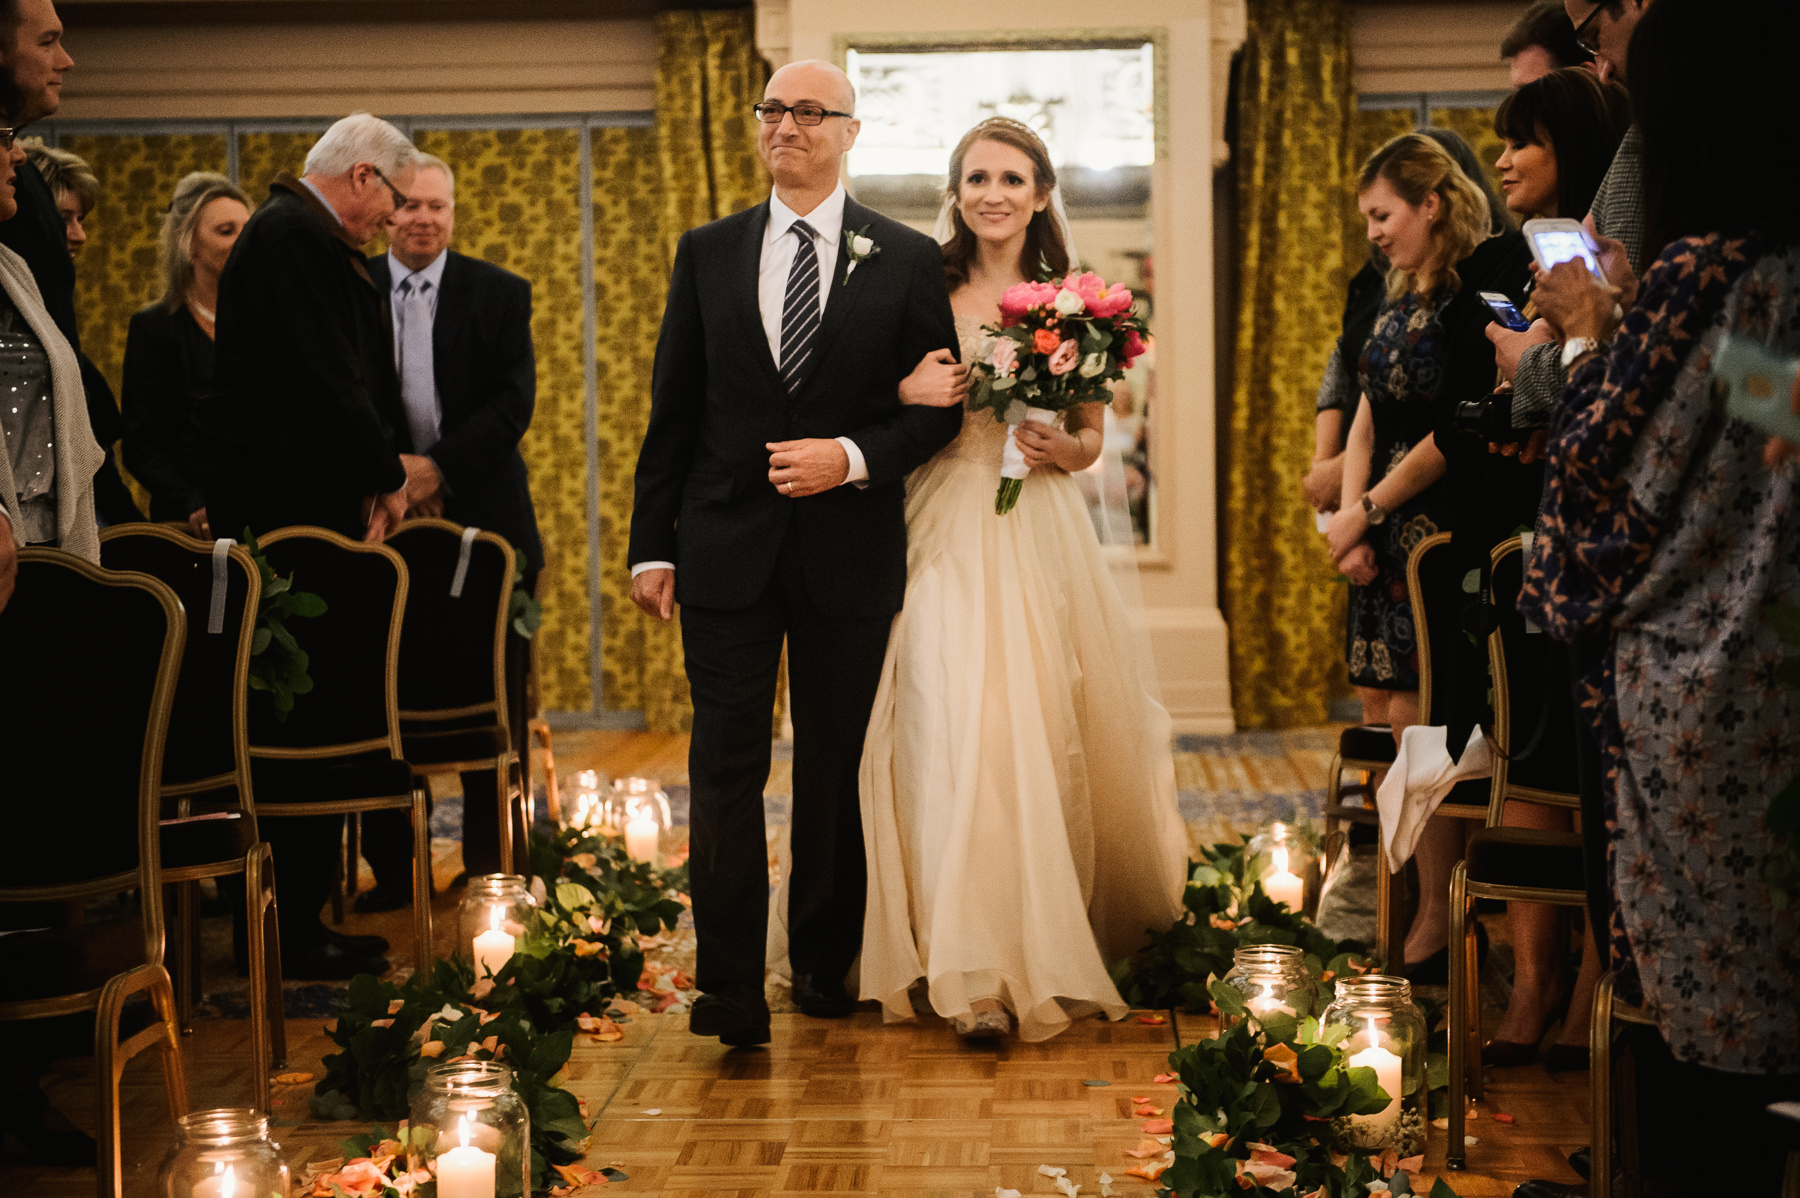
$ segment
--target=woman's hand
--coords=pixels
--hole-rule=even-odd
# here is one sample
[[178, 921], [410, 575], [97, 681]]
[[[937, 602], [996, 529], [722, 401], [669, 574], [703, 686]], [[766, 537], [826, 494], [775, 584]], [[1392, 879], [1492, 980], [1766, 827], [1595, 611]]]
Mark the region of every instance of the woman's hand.
[[1565, 339], [1590, 338], [1603, 342], [1609, 339], [1619, 323], [1614, 314], [1619, 311], [1621, 290], [1594, 277], [1579, 258], [1557, 263], [1550, 271], [1543, 271], [1534, 264], [1532, 270], [1537, 282], [1534, 299], [1540, 311], [1562, 331]]
[[211, 539], [211, 530], [208, 520], [206, 508], [203, 506], [190, 513], [187, 520], [192, 536], [197, 539], [206, 540]]
[[919, 406], [948, 407], [958, 406], [966, 401], [969, 390], [968, 368], [957, 361], [952, 351], [946, 348], [933, 351], [925, 355], [914, 369], [899, 385], [899, 396], [903, 404]]
[[1318, 513], [1337, 511], [1342, 483], [1344, 454], [1340, 452], [1332, 457], [1313, 460], [1311, 471], [1302, 480], [1303, 495], [1310, 506]]
[[1341, 508], [1331, 519], [1327, 527], [1328, 548], [1334, 560], [1342, 569], [1344, 558], [1363, 541], [1369, 528], [1367, 514], [1359, 503]]
[[1026, 465], [1032, 469], [1051, 467], [1068, 470], [1070, 463], [1084, 456], [1084, 448], [1079, 438], [1055, 426], [1032, 420], [1019, 425], [1015, 434], [1016, 443], [1023, 454]]
[[1358, 543], [1338, 564], [1340, 569], [1356, 586], [1367, 586], [1374, 581], [1379, 572], [1373, 549], [1365, 542]]

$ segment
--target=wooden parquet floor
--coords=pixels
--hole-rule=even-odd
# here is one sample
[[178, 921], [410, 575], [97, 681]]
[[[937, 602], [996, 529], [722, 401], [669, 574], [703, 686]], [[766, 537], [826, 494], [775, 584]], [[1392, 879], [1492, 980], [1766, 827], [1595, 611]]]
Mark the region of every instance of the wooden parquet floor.
[[[586, 1164], [622, 1170], [629, 1178], [587, 1191], [677, 1196], [874, 1194], [990, 1196], [997, 1185], [1046, 1196], [1056, 1192], [1039, 1165], [1063, 1166], [1085, 1195], [1098, 1194], [1098, 1174], [1108, 1172], [1118, 1195], [1146, 1195], [1153, 1187], [1124, 1173], [1142, 1133], [1130, 1099], [1148, 1094], [1156, 1106], [1172, 1108], [1174, 1087], [1152, 1084], [1178, 1038], [1210, 1034], [1210, 1020], [1155, 1024], [1083, 1020], [1048, 1043], [971, 1047], [935, 1018], [887, 1026], [871, 1004], [848, 1019], [830, 1022], [777, 1013], [768, 1049], [731, 1052], [687, 1032], [685, 1014], [642, 1015], [627, 1022], [622, 1043], [578, 1043], [565, 1084], [584, 1099], [594, 1133]], [[1497, 1071], [1470, 1125], [1469, 1171], [1448, 1178], [1463, 1198], [1496, 1198], [1532, 1176], [1574, 1182], [1565, 1156], [1588, 1141], [1586, 1074], [1551, 1076], [1535, 1067]], [[1314, 746], [1302, 737], [1251, 744], [1216, 737], [1183, 748], [1190, 789], [1220, 795], [1270, 781], [1311, 789]], [[252, 1092], [247, 1021], [207, 1017], [183, 1044], [195, 1107], [248, 1105]], [[127, 1195], [148, 1197], [173, 1135], [154, 1058], [146, 1054], [128, 1068], [123, 1093]], [[685, 782], [686, 739], [638, 733], [562, 733], [556, 737], [559, 773], [587, 767]], [[339, 1155], [338, 1140], [368, 1127], [310, 1118], [309, 1084], [276, 1087], [275, 1133], [295, 1165]], [[94, 1172], [31, 1167], [10, 1139], [0, 1149], [0, 1197], [83, 1198], [94, 1193]], [[44, 1083], [54, 1105], [84, 1130], [95, 1127], [93, 1060], [59, 1060]], [[318, 1076], [331, 1045], [317, 1019], [288, 1021], [289, 1070]], [[353, 918], [347, 931], [381, 931], [396, 943], [395, 964], [405, 963], [405, 911]], [[454, 921], [455, 895], [441, 893], [434, 907], [440, 936]], [[1434, 1130], [1426, 1161], [1428, 1178], [1442, 1165], [1444, 1132]], [[458, 867], [456, 854], [435, 863], [441, 882]], [[772, 776], [768, 793], [786, 793], [786, 777]], [[1509, 1125], [1488, 1117], [1497, 1111], [1514, 1116]]]

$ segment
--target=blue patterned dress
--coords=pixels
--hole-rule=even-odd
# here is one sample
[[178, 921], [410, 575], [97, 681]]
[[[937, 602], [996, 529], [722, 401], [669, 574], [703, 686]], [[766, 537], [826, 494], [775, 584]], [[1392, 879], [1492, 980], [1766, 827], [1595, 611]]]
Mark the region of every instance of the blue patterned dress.
[[1800, 696], [1776, 683], [1781, 643], [1761, 616], [1764, 605], [1800, 603], [1800, 468], [1763, 466], [1761, 433], [1723, 414], [1709, 392], [1710, 357], [1728, 329], [1790, 356], [1800, 352], [1800, 244], [1766, 250], [1755, 237], [1712, 236], [1675, 242], [1655, 262], [1608, 355], [1581, 366], [1553, 420], [1542, 532], [1534, 548], [1519, 609], [1563, 641], [1591, 632], [1610, 633], [1611, 647], [1581, 690], [1603, 752], [1610, 883], [1615, 897], [1609, 936], [1621, 991], [1649, 1008], [1676, 1059], [1736, 1073], [1800, 1073], [1800, 904], [1777, 913], [1760, 874], [1769, 839], [1763, 816], [1770, 800], [1800, 769]]

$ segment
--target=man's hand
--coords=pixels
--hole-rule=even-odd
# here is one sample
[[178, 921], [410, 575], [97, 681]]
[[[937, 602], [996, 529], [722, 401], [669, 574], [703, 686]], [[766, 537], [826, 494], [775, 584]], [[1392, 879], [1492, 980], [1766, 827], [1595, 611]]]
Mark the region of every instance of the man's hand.
[[[441, 474], [432, 459], [424, 455], [400, 454], [400, 460], [406, 472], [406, 490], [410, 515], [427, 516], [441, 515], [444, 507], [442, 496], [443, 482]], [[425, 510], [435, 500], [434, 510]]]
[[765, 448], [771, 452], [769, 481], [783, 494], [791, 498], [800, 498], [830, 490], [845, 482], [849, 472], [848, 456], [842, 445], [833, 439], [812, 438], [808, 439], [765, 444]]
[[1555, 330], [1543, 319], [1537, 319], [1526, 331], [1514, 331], [1498, 323], [1490, 323], [1485, 330], [1486, 336], [1495, 346], [1497, 364], [1504, 379], [1509, 383], [1514, 381], [1519, 360], [1525, 350], [1534, 345], [1558, 341]]
[[899, 385], [899, 396], [903, 404], [942, 407], [958, 406], [966, 401], [969, 390], [969, 374], [966, 366], [956, 361], [954, 354], [947, 348], [933, 351], [925, 355], [914, 369]]
[[1314, 460], [1311, 471], [1302, 479], [1303, 495], [1310, 506], [1318, 513], [1336, 512], [1341, 496], [1341, 486], [1344, 454], [1340, 453], [1332, 457]]
[[1580, 259], [1576, 258], [1557, 263], [1550, 271], [1543, 271], [1533, 263], [1532, 270], [1537, 282], [1534, 299], [1540, 311], [1564, 333], [1565, 339], [1588, 338], [1606, 341], [1618, 325], [1614, 315], [1619, 305], [1620, 289], [1596, 278]]
[[1362, 543], [1369, 529], [1368, 515], [1359, 504], [1339, 510], [1330, 520], [1327, 527], [1328, 548], [1334, 559], [1342, 567], [1343, 560], [1358, 545]]
[[211, 540], [211, 532], [206, 509], [202, 506], [189, 514], [187, 521], [192, 537], [203, 540]]
[[1547, 441], [1547, 429], [1540, 428], [1531, 432], [1523, 442], [1489, 443], [1489, 452], [1508, 457], [1517, 456], [1522, 464], [1528, 465], [1542, 459]]
[[407, 505], [407, 491], [405, 485], [391, 493], [364, 497], [363, 504], [366, 529], [364, 542], [381, 543], [405, 517]]
[[666, 622], [672, 620], [674, 605], [674, 570], [666, 568], [655, 568], [638, 573], [632, 580], [631, 598], [635, 605], [647, 614]]
[[5, 518], [0, 518], [0, 611], [4, 611], [14, 590], [18, 563], [17, 547], [14, 542], [10, 524]]

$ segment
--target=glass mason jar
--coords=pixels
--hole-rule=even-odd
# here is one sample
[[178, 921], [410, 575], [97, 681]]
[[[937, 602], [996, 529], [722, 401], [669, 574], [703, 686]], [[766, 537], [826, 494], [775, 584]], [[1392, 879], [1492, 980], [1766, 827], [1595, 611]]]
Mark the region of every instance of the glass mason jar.
[[1334, 999], [1321, 1016], [1321, 1033], [1340, 1026], [1349, 1032], [1341, 1044], [1348, 1067], [1374, 1067], [1380, 1085], [1392, 1099], [1387, 1108], [1374, 1114], [1345, 1116], [1334, 1121], [1333, 1130], [1340, 1150], [1381, 1151], [1392, 1146], [1403, 1159], [1423, 1151], [1426, 1140], [1426, 1077], [1427, 1029], [1423, 1013], [1413, 1001], [1410, 982], [1393, 976], [1369, 975], [1338, 980]]
[[[1318, 1002], [1317, 984], [1306, 966], [1304, 950], [1294, 946], [1276, 945], [1249, 945], [1235, 949], [1233, 969], [1222, 980], [1242, 995], [1251, 1015], [1281, 1014], [1304, 1018], [1317, 1012]], [[1222, 1020], [1222, 1026], [1228, 1026], [1228, 1021]]]
[[562, 786], [566, 797], [563, 804], [563, 826], [582, 831], [601, 830], [611, 788], [600, 780], [599, 772], [595, 770], [580, 770]]
[[177, 1119], [177, 1143], [161, 1165], [158, 1194], [163, 1198], [289, 1198], [291, 1178], [280, 1146], [269, 1138], [268, 1117], [252, 1109], [213, 1109], [193, 1112]]
[[1300, 826], [1277, 821], [1269, 825], [1250, 840], [1247, 846], [1248, 878], [1260, 882], [1265, 893], [1271, 900], [1284, 904], [1295, 913], [1304, 913], [1316, 899], [1316, 856], [1309, 837]]
[[525, 1198], [530, 1192], [530, 1146], [529, 1115], [523, 1099], [512, 1089], [512, 1069], [499, 1062], [463, 1061], [436, 1065], [427, 1070], [421, 1088], [412, 1102], [407, 1140], [408, 1168], [421, 1183], [435, 1185], [435, 1198]]
[[535, 903], [528, 889], [527, 879], [519, 875], [491, 874], [471, 877], [459, 909], [457, 954], [474, 963], [477, 983], [497, 973], [513, 954], [518, 940], [525, 935]]
[[672, 818], [667, 796], [656, 779], [629, 777], [615, 780], [607, 809], [607, 822], [623, 835], [628, 856], [635, 861], [656, 863], [660, 860], [663, 838], [671, 826]]

